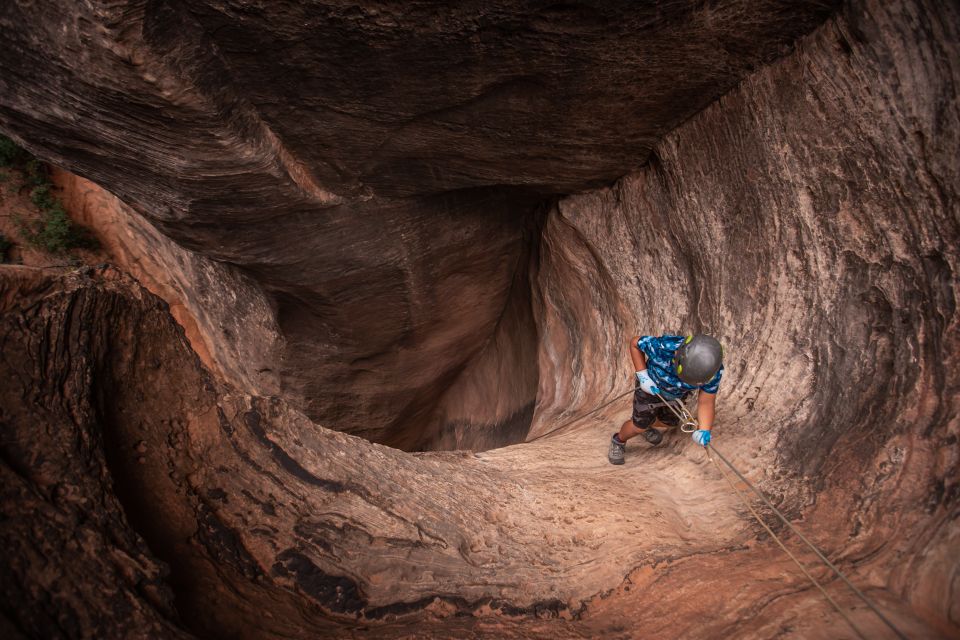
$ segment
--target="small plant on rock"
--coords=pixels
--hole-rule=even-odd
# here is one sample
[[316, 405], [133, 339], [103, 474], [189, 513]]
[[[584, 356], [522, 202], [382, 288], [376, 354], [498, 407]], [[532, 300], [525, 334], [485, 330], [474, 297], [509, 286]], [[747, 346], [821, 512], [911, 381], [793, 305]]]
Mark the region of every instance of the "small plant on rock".
[[47, 206], [41, 209], [42, 214], [39, 220], [28, 221], [18, 220], [18, 227], [25, 240], [30, 244], [48, 253], [61, 254], [76, 248], [95, 248], [97, 244], [94, 238], [84, 229], [74, 224], [67, 215], [61, 203], [54, 198], [49, 203], [41, 199]]
[[22, 165], [25, 178], [25, 185], [34, 188], [45, 186], [49, 188], [53, 187], [50, 175], [49, 167], [35, 158], [30, 157]]
[[19, 232], [27, 243], [48, 253], [63, 254], [72, 249], [79, 248], [96, 248], [97, 243], [94, 237], [85, 229], [73, 223], [67, 215], [63, 205], [54, 193], [54, 186], [51, 180], [49, 167], [17, 146], [8, 138], [0, 136], [0, 166], [7, 166], [18, 169], [23, 175], [23, 186], [30, 188], [30, 199], [40, 212], [40, 218], [36, 220], [15, 219]]

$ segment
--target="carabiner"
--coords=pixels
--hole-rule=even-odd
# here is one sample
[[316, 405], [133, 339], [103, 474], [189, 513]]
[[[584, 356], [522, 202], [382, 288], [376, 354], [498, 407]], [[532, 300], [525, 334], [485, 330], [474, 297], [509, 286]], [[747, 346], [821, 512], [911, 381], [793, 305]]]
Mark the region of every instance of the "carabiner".
[[699, 426], [695, 419], [683, 403], [682, 400], [677, 400], [677, 405], [679, 406], [679, 410], [675, 407], [672, 402], [668, 402], [659, 392], [656, 394], [661, 400], [674, 414], [680, 422], [680, 428], [683, 433], [692, 433], [698, 430]]

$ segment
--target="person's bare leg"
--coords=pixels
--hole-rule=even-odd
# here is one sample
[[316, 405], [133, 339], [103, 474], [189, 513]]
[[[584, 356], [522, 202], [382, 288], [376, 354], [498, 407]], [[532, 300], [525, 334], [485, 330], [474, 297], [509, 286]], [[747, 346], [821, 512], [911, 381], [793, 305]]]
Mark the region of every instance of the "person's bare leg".
[[623, 424], [619, 432], [613, 436], [608, 452], [608, 460], [611, 464], [620, 465], [624, 464], [624, 454], [626, 441], [642, 433], [650, 444], [655, 446], [662, 441], [662, 436], [660, 432], [651, 426], [645, 429], [641, 429], [634, 424], [632, 419], [627, 419]]
[[620, 441], [625, 443], [628, 440], [646, 431], [646, 429], [640, 429], [633, 423], [631, 419], [627, 419], [623, 424], [618, 434]]
[[645, 432], [649, 429], [653, 429], [658, 432], [662, 431], [655, 428], [658, 424], [663, 429], [667, 429], [668, 425], [664, 424], [657, 418], [652, 425], [646, 429], [640, 429], [629, 419], [625, 421], [617, 435], [620, 441], [625, 443], [630, 439]]

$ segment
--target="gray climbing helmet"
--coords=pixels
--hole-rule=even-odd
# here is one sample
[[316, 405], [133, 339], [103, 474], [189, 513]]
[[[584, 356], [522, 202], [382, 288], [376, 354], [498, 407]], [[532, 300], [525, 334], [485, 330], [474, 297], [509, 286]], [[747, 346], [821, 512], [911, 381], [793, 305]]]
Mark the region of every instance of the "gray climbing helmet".
[[702, 334], [688, 336], [675, 352], [673, 359], [674, 368], [679, 378], [684, 382], [691, 385], [702, 385], [710, 381], [719, 370], [722, 364], [723, 352], [722, 347], [716, 339], [708, 335]]

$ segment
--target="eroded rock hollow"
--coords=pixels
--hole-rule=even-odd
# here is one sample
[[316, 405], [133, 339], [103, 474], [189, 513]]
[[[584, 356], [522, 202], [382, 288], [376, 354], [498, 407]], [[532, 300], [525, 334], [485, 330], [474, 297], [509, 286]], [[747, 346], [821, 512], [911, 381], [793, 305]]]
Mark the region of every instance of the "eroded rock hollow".
[[[71, 270], [0, 266], [3, 521], [1, 630], [9, 637], [853, 637], [853, 632], [756, 524], [701, 449], [677, 431], [656, 448], [631, 443], [622, 469], [606, 462], [608, 437], [630, 413], [627, 339], [637, 333], [710, 331], [727, 345], [727, 371], [720, 394], [715, 444], [829, 555], [908, 637], [958, 636], [958, 325], [960, 11], [952, 4], [913, 1], [664, 3], [352, 3], [131, 1], [83, 4], [16, 0], [0, 6], [0, 128], [36, 155], [67, 169], [59, 181], [117, 264]], [[894, 637], [891, 630], [825, 572], [816, 573], [867, 637]]]

